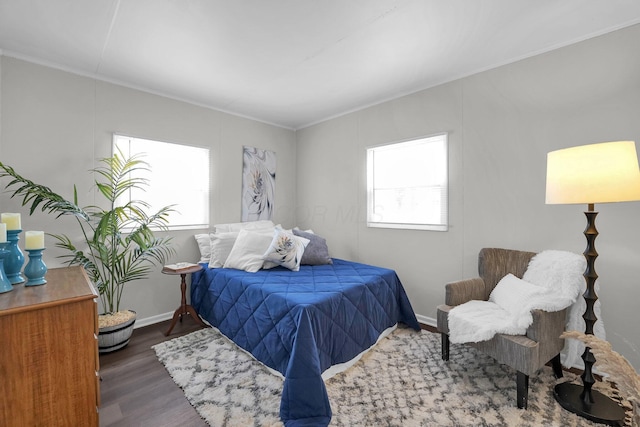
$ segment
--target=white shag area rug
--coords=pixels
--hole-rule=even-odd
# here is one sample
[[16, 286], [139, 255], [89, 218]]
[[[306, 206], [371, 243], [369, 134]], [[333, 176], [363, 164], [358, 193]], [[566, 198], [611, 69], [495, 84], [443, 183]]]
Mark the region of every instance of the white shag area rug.
[[[353, 367], [327, 381], [327, 389], [333, 413], [331, 426], [538, 426], [578, 427], [598, 425], [564, 410], [553, 398], [553, 386], [557, 383], [550, 367], [545, 367], [535, 376], [530, 377], [528, 410], [516, 409], [516, 372], [470, 347], [463, 345], [452, 345], [448, 363], [441, 359], [439, 334], [400, 327], [368, 353]], [[183, 390], [188, 400], [207, 423], [213, 426], [282, 426], [278, 413], [283, 381], [214, 329], [208, 328], [155, 345], [156, 354], [174, 380]], [[598, 382], [593, 388], [619, 399], [608, 383]], [[563, 380], [581, 381], [570, 373]]]

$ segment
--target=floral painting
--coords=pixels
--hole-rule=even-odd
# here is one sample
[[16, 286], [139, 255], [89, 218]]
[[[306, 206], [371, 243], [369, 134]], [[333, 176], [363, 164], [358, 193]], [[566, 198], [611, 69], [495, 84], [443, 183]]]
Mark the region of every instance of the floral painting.
[[271, 220], [273, 215], [275, 191], [276, 161], [276, 153], [272, 151], [264, 150], [252, 147], [243, 146], [243, 173], [242, 196], [242, 206], [241, 221]]

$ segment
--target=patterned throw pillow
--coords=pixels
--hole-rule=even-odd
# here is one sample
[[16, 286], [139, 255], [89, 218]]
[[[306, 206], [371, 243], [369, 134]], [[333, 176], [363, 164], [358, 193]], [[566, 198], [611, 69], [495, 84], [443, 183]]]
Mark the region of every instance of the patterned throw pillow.
[[296, 236], [292, 233], [284, 230], [280, 228], [276, 228], [271, 244], [263, 256], [264, 261], [270, 261], [293, 271], [299, 271], [301, 260], [306, 247], [310, 243], [309, 239]]

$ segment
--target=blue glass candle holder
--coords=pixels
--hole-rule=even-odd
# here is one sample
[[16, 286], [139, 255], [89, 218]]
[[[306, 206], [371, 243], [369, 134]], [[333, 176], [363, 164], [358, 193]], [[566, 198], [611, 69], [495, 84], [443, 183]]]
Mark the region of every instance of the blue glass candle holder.
[[0, 243], [0, 293], [4, 293], [13, 290], [13, 287], [5, 272], [4, 266], [4, 262], [6, 258], [10, 253], [8, 249], [7, 250], [8, 243]]
[[24, 282], [25, 280], [21, 273], [22, 267], [24, 263], [24, 256], [19, 247], [18, 248], [19, 235], [22, 230], [18, 229], [19, 230], [7, 230], [7, 238], [9, 254], [5, 257], [4, 266], [6, 275], [12, 284], [18, 284]]
[[25, 249], [29, 254], [29, 260], [24, 270], [24, 274], [27, 278], [26, 286], [34, 286], [46, 284], [45, 276], [47, 271], [46, 265], [42, 259], [44, 249]]

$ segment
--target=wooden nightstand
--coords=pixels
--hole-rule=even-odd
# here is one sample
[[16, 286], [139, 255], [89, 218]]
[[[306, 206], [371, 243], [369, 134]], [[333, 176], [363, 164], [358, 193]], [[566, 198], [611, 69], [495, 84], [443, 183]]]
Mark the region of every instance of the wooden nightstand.
[[200, 325], [204, 327], [209, 327], [200, 318], [196, 310], [190, 305], [186, 303], [186, 275], [192, 273], [202, 270], [202, 265], [194, 265], [177, 271], [167, 268], [168, 267], [163, 268], [162, 273], [170, 275], [181, 275], [181, 282], [180, 286], [181, 290], [181, 304], [179, 308], [175, 310], [170, 327], [165, 334], [166, 337], [170, 334], [178, 319], [182, 320], [182, 316], [187, 314], [193, 317], [194, 320]]

